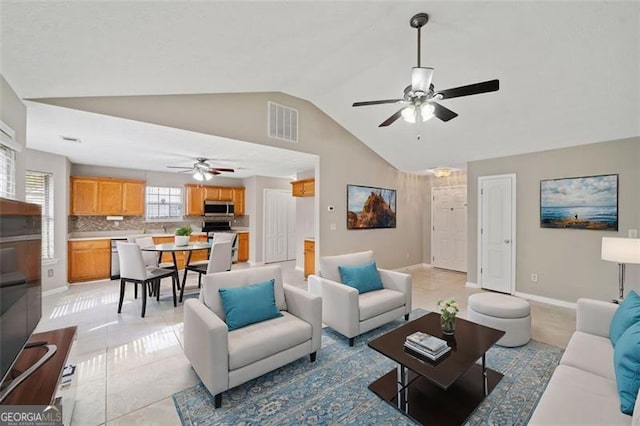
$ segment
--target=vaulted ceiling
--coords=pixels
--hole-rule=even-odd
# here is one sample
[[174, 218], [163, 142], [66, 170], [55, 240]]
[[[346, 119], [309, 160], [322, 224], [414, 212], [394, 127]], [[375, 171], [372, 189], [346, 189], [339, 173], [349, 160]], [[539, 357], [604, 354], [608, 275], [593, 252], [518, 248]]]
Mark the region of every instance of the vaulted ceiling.
[[[463, 166], [467, 161], [609, 140], [640, 135], [640, 3], [636, 1], [598, 2], [529, 2], [525, 1], [415, 2], [388, 1], [220, 2], [2, 2], [0, 12], [1, 73], [21, 98], [158, 94], [212, 93], [279, 91], [310, 100], [401, 171], [420, 171], [439, 166]], [[357, 108], [350, 107], [353, 101], [398, 98], [410, 80], [411, 67], [416, 65], [416, 31], [409, 26], [409, 18], [417, 12], [428, 12], [431, 18], [422, 35], [422, 65], [435, 67], [433, 82], [438, 90], [496, 78], [500, 80], [500, 92], [441, 101], [460, 116], [446, 123], [433, 119], [418, 126], [399, 121], [385, 129], [376, 126], [400, 108], [394, 104]], [[49, 120], [55, 122], [55, 112], [49, 113]]]

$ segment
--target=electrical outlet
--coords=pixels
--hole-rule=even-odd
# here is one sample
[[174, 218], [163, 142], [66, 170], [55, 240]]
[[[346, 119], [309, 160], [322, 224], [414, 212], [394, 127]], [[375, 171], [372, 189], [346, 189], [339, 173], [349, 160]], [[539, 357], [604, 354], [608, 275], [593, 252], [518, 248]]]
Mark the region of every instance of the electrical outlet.
[[54, 270], [52, 269], [48, 269], [47, 273], [48, 277], [53, 277], [54, 275]]
[[538, 275], [534, 273], [535, 274], [531, 274], [531, 281], [533, 282], [537, 282], [538, 280]]

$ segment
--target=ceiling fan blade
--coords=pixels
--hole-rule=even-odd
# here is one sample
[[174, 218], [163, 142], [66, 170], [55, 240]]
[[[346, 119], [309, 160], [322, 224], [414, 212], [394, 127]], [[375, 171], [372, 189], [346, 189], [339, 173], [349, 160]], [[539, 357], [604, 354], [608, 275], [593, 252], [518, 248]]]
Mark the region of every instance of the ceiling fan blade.
[[176, 166], [165, 166], [168, 168], [184, 169], [188, 169], [190, 170], [194, 168], [192, 167]]
[[499, 80], [495, 79], [495, 80], [486, 81], [464, 86], [438, 91], [439, 94], [442, 95], [442, 99], [446, 99], [459, 97], [477, 94], [490, 92], [499, 90]]
[[368, 101], [358, 102], [354, 102], [351, 107], [366, 106], [371, 105], [386, 104], [395, 103], [403, 100], [401, 99], [389, 99], [385, 100]]
[[428, 93], [430, 86], [433, 74], [433, 68], [427, 67], [412, 67], [412, 81], [411, 88], [414, 93], [419, 92]]
[[394, 122], [399, 118], [401, 117], [402, 110], [405, 108], [402, 108], [395, 113], [379, 125], [378, 127], [384, 127], [388, 126]]
[[235, 170], [231, 168], [224, 168], [214, 167], [210, 169], [211, 172], [215, 171], [220, 172], [231, 172], [231, 173], [235, 172]]
[[432, 103], [430, 104], [434, 106], [434, 110], [433, 113], [436, 117], [445, 122], [446, 122], [458, 116], [458, 114], [451, 110], [435, 102], [430, 102]]

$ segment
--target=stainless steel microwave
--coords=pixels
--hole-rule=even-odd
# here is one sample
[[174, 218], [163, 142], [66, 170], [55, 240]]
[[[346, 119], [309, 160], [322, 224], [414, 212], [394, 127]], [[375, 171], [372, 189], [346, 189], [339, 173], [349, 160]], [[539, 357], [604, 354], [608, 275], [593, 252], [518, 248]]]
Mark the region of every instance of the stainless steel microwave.
[[204, 216], [234, 216], [234, 206], [233, 202], [217, 201], [204, 201]]

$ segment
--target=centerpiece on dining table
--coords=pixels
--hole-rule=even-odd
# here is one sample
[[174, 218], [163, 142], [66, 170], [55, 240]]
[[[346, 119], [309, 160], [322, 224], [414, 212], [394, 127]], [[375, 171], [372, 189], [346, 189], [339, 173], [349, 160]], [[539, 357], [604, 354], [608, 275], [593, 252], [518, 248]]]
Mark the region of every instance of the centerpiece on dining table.
[[190, 236], [193, 231], [191, 227], [192, 226], [184, 226], [186, 227], [181, 227], [175, 230], [175, 245], [178, 246], [185, 246], [189, 244]]

